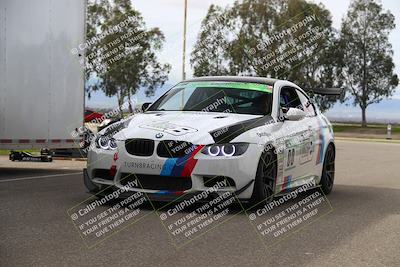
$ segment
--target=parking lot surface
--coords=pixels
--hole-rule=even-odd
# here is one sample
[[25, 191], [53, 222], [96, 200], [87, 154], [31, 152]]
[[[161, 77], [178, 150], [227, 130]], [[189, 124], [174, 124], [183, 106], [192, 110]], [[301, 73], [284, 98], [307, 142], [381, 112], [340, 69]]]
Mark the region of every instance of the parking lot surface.
[[[335, 188], [328, 198], [333, 211], [314, 222], [303, 227], [277, 244], [267, 247], [263, 243], [250, 223], [246, 213], [228, 214], [229, 220], [211, 230], [184, 246], [177, 248], [171, 244], [171, 239], [152, 205], [147, 205], [143, 211], [144, 217], [91, 248], [87, 247], [83, 241], [68, 214], [68, 210], [89, 197], [84, 188], [81, 171], [85, 163], [80, 162], [40, 163], [29, 164], [0, 162], [0, 266], [64, 266], [68, 265], [83, 266], [101, 265], [152, 266], [304, 266], [398, 266], [400, 262], [400, 176], [399, 172], [400, 144], [391, 144], [367, 142], [338, 141]], [[155, 203], [156, 208], [160, 205]]]

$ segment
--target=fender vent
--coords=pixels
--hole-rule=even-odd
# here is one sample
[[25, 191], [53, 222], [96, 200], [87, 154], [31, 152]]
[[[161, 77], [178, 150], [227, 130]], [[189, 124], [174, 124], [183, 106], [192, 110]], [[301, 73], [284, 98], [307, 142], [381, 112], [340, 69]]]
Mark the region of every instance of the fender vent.
[[93, 172], [94, 179], [95, 178], [100, 178], [98, 179], [108, 180], [112, 181], [114, 178], [114, 176], [112, 176], [110, 170], [108, 169], [95, 169]]
[[137, 188], [141, 189], [154, 190], [164, 190], [179, 191], [183, 191], [188, 190], [192, 188], [192, 182], [190, 177], [172, 177], [168, 176], [148, 175], [139, 174], [121, 173], [121, 184], [125, 186], [126, 185], [135, 180], [139, 180], [139, 185]]
[[150, 156], [153, 154], [154, 150], [154, 142], [153, 140], [145, 139], [129, 139], [125, 141], [125, 147], [127, 152], [132, 155], [139, 156]]

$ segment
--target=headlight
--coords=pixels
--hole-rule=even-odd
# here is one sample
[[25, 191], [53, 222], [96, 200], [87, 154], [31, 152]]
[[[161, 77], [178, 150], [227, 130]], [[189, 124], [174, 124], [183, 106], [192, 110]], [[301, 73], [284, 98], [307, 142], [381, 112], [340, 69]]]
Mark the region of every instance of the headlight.
[[244, 143], [234, 143], [230, 144], [216, 144], [207, 146], [203, 148], [201, 153], [211, 156], [215, 157], [219, 156], [223, 156], [228, 157], [237, 156], [241, 155], [245, 153], [249, 145], [250, 144]]
[[236, 147], [232, 144], [227, 144], [223, 146], [222, 145], [221, 151], [224, 156], [232, 156], [234, 155], [236, 151]]
[[101, 136], [97, 139], [96, 143], [96, 146], [99, 148], [106, 150], [116, 150], [117, 148], [117, 144], [115, 139], [105, 136]]
[[117, 144], [116, 140], [111, 136], [113, 136], [118, 133], [122, 130], [128, 127], [129, 124], [133, 118], [134, 117], [132, 117], [118, 122], [116, 122], [110, 125], [101, 131], [100, 132], [94, 142], [95, 142], [96, 147], [99, 148], [106, 150], [116, 150], [117, 148]]
[[109, 142], [109, 148], [112, 150], [116, 150], [117, 148], [117, 144], [115, 139], [113, 138], [111, 138]]

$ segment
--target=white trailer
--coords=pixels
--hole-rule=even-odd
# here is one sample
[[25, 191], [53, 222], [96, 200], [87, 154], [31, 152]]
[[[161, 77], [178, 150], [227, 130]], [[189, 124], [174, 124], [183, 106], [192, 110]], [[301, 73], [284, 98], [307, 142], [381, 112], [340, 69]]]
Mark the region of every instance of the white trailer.
[[79, 145], [79, 136], [71, 135], [75, 129], [83, 126], [84, 102], [84, 70], [80, 62], [85, 55], [72, 54], [71, 50], [84, 43], [85, 38], [86, 0], [0, 0], [0, 149], [70, 148]]

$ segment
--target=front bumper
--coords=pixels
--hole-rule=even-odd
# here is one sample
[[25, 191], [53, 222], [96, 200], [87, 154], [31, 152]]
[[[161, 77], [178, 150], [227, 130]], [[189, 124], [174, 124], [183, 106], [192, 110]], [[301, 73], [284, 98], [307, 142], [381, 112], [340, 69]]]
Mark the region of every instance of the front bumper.
[[[149, 157], [140, 157], [129, 154], [122, 143], [118, 145], [118, 151], [107, 151], [99, 149], [94, 149], [89, 152], [87, 173], [84, 175], [89, 192], [95, 192], [102, 188], [122, 188], [128, 181], [139, 180], [139, 186], [130, 187], [128, 191], [146, 193], [149, 199], [165, 201], [176, 199], [178, 197], [185, 197], [199, 192], [208, 190], [212, 187], [217, 185], [215, 192], [217, 194], [221, 194], [228, 191], [235, 192], [237, 197], [243, 200], [250, 199], [253, 191], [253, 186], [259, 159], [263, 148], [256, 144], [250, 144], [247, 150], [243, 155], [235, 157], [211, 157], [198, 152], [189, 160], [185, 161], [181, 161], [174, 159], [161, 158], [155, 153]], [[107, 174], [107, 172], [115, 175], [99, 175], [99, 173]], [[178, 173], [186, 173], [183, 177], [179, 177]], [[113, 168], [116, 174], [110, 172]], [[150, 181], [152, 178], [155, 182], [154, 183]], [[187, 175], [189, 170], [191, 174]]]

